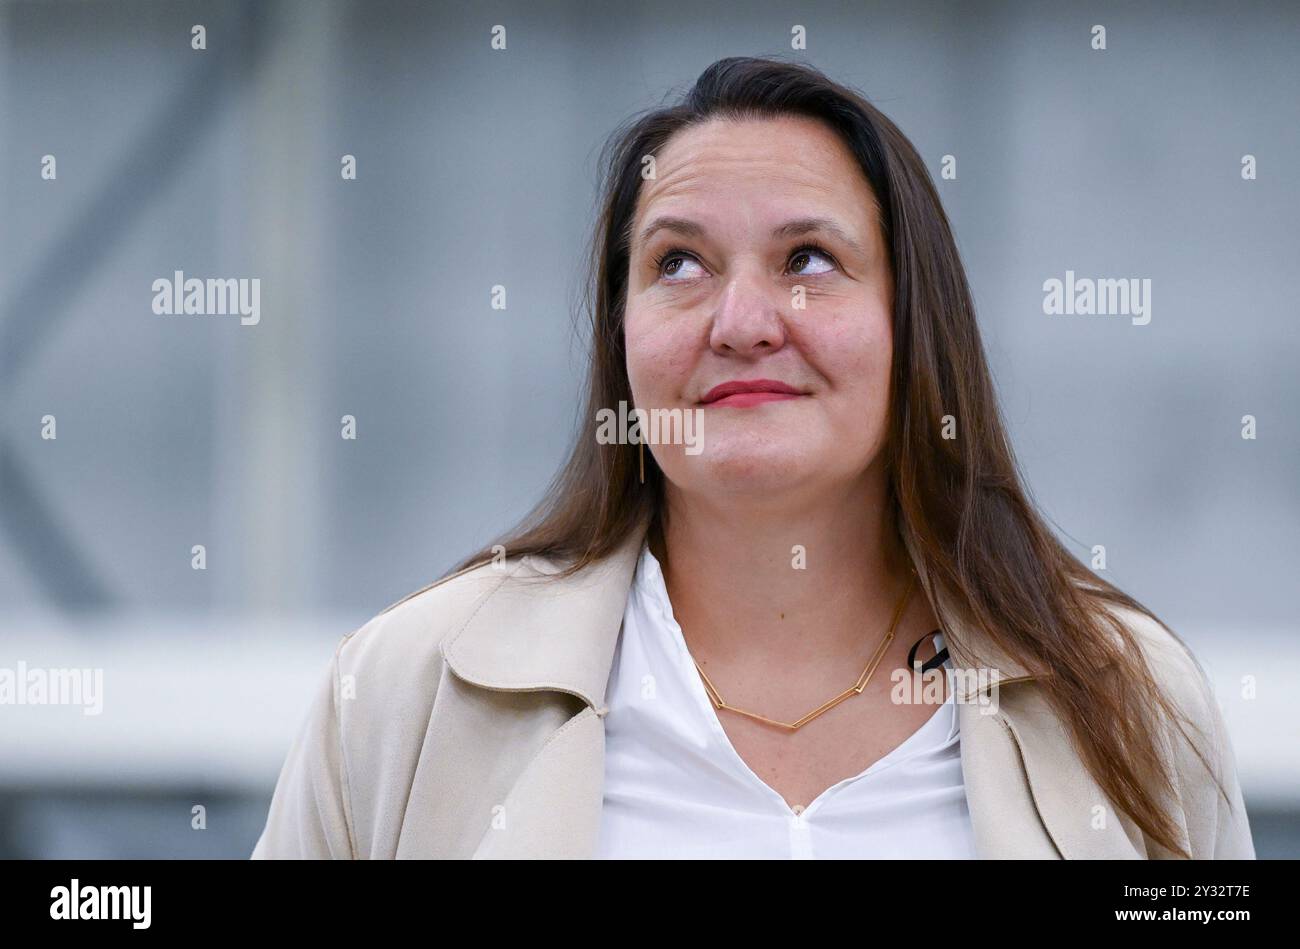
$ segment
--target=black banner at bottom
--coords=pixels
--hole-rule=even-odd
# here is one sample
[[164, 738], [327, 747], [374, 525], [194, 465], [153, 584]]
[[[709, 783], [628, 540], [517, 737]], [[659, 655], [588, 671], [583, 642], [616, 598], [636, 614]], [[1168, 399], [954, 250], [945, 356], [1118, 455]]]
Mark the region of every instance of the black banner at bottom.
[[0, 861], [0, 918], [7, 936], [33, 930], [75, 929], [78, 936], [140, 934], [373, 936], [400, 926], [428, 926], [436, 914], [448, 913], [447, 923], [478, 926], [497, 937], [503, 932], [623, 920], [642, 930], [684, 913], [702, 930], [732, 936], [753, 926], [790, 925], [792, 912], [819, 911], [818, 929], [835, 925], [903, 935], [978, 936], [1025, 925], [1074, 934], [1098, 930], [1183, 931], [1194, 926], [1229, 937], [1258, 922], [1285, 924], [1291, 912], [1280, 905], [1295, 867], [1292, 861], [1112, 862], [929, 862], [925, 861], [707, 862], [569, 862], [562, 868], [534, 862], [486, 862], [90, 861]]

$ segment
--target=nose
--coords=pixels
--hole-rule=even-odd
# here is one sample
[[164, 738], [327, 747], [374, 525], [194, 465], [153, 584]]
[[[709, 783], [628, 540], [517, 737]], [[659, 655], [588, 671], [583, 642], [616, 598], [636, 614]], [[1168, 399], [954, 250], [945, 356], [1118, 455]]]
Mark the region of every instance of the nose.
[[714, 314], [710, 335], [710, 347], [720, 355], [752, 357], [779, 350], [786, 342], [785, 325], [778, 302], [771, 296], [772, 290], [764, 284], [762, 275], [751, 271], [736, 272], [726, 285]]

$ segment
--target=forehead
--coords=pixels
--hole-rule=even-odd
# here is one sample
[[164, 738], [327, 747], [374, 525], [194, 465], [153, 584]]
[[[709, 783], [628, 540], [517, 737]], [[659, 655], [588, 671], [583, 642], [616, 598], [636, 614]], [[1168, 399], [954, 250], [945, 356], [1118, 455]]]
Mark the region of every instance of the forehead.
[[652, 211], [686, 211], [703, 203], [720, 211], [753, 213], [769, 206], [775, 214], [821, 212], [864, 230], [877, 219], [875, 196], [855, 158], [837, 134], [819, 120], [801, 116], [780, 116], [770, 118], [714, 119], [678, 132], [661, 148], [655, 162], [655, 178], [644, 183], [638, 199], [635, 221], [640, 222]]

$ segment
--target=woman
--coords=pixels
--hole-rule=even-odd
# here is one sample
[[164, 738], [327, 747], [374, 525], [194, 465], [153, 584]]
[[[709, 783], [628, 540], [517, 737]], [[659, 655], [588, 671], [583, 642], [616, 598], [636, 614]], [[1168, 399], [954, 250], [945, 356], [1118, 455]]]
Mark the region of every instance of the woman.
[[970, 295], [948, 223], [923, 162], [898, 129], [861, 97], [806, 66], [736, 57], [711, 65], [679, 105], [642, 116], [611, 140], [594, 254], [593, 344], [585, 429], [545, 502], [522, 529], [345, 637], [282, 772], [255, 857], [1254, 857], [1230, 743], [1204, 674], [1180, 640], [1144, 607], [1082, 566], [1053, 536], [1025, 496], [999, 416]]

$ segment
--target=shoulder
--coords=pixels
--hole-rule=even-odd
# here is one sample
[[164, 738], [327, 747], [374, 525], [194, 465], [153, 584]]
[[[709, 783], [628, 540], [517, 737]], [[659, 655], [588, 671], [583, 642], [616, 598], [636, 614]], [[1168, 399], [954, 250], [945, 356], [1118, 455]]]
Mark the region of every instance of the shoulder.
[[254, 851], [254, 857], [326, 857], [395, 855], [407, 804], [417, 772], [434, 703], [446, 679], [442, 653], [443, 643], [462, 629], [494, 591], [528, 572], [527, 558], [462, 571], [404, 597], [340, 639], [281, 771], [265, 828]]
[[417, 690], [426, 694], [440, 673], [443, 645], [459, 634], [488, 599], [501, 593], [503, 587], [531, 589], [531, 581], [552, 570], [548, 562], [528, 555], [475, 566], [447, 576], [403, 597], [343, 637], [336, 654], [339, 677], [350, 675], [382, 686], [390, 703], [395, 689]]
[[1176, 800], [1194, 858], [1253, 858], [1254, 852], [1238, 777], [1233, 745], [1212, 680], [1191, 649], [1162, 623], [1135, 609], [1109, 604], [1105, 609], [1129, 632], [1140, 649], [1156, 683], [1177, 712], [1178, 722], [1163, 715], [1165, 747], [1161, 750], [1170, 766]]
[[1200, 732], [1212, 736], [1221, 711], [1209, 676], [1191, 649], [1163, 623], [1140, 611], [1114, 604], [1106, 604], [1105, 609], [1116, 623], [1124, 627], [1140, 650], [1157, 685], [1175, 706], [1183, 718]]
[[538, 572], [526, 557], [495, 564], [489, 563], [449, 576], [403, 597], [342, 638], [336, 648], [325, 693], [333, 696], [312, 725], [315, 745], [331, 746], [338, 762], [330, 779], [339, 789], [334, 795], [342, 804], [354, 853], [392, 855], [397, 853], [409, 800], [418, 779], [436, 703], [445, 700], [450, 672], [443, 650], [505, 586], [529, 586], [524, 579]]

